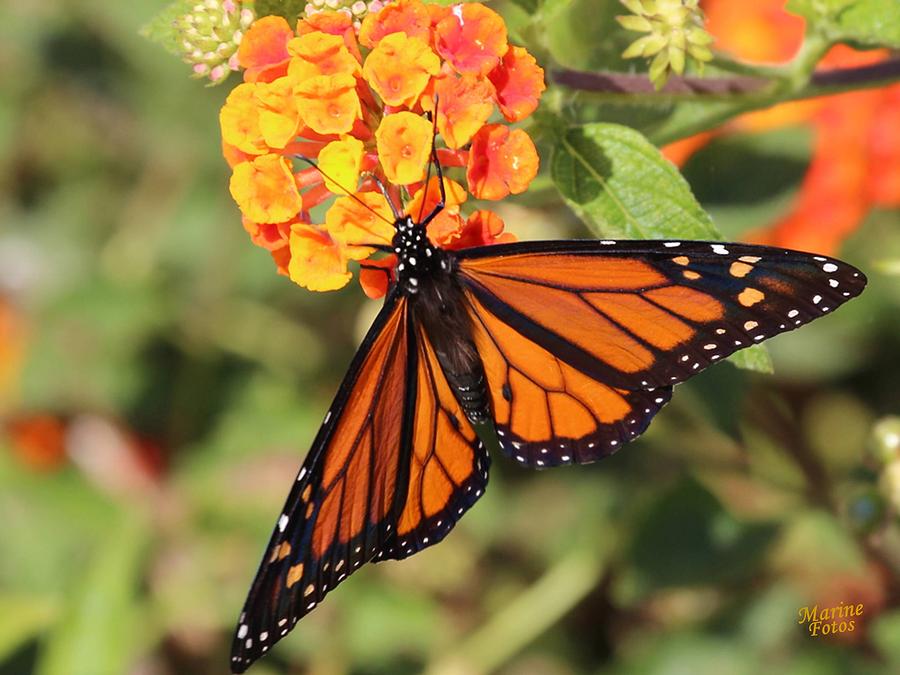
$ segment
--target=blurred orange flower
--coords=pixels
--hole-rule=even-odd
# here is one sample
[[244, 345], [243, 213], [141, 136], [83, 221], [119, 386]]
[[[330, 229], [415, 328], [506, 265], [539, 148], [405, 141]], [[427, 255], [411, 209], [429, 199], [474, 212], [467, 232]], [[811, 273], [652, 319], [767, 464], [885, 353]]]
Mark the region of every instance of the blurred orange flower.
[[[665, 155], [678, 164], [682, 164], [697, 150], [718, 135], [735, 132], [753, 133], [790, 125], [809, 124], [814, 130], [813, 155], [798, 196], [789, 213], [769, 226], [751, 233], [748, 238], [756, 242], [834, 255], [845, 238], [857, 230], [871, 207], [900, 207], [900, 84], [880, 89], [852, 92], [828, 97], [782, 104], [769, 109], [740, 116], [723, 127], [675, 142], [664, 149]], [[789, 59], [799, 49], [804, 33], [804, 20], [785, 11], [783, 0], [759, 0], [749, 3], [733, 0], [705, 0], [703, 6], [707, 16], [707, 30], [716, 37], [716, 47], [748, 61], [777, 62]], [[883, 50], [860, 52], [838, 44], [820, 61], [819, 68], [852, 67], [881, 60], [888, 54]]]
[[[440, 197], [436, 176], [423, 186], [431, 156], [434, 125], [428, 114], [436, 114], [438, 157], [445, 168], [466, 167], [465, 183], [445, 178], [446, 210], [429, 223], [428, 234], [435, 244], [449, 248], [483, 245], [514, 239], [497, 216], [483, 209], [467, 218], [460, 212], [469, 195], [494, 200], [525, 191], [538, 170], [538, 155], [526, 131], [488, 122], [496, 108], [508, 122], [519, 122], [535, 111], [545, 87], [542, 70], [524, 48], [510, 46], [502, 17], [478, 2], [444, 7], [415, 0], [398, 0], [370, 10], [361, 23], [345, 12], [315, 11], [299, 17], [295, 32], [283, 18], [263, 16], [246, 31], [238, 55], [245, 79], [229, 95], [220, 113], [223, 154], [232, 170], [230, 188], [252, 241], [270, 252], [279, 271], [307, 289], [324, 291], [340, 288], [350, 280], [349, 261], [361, 264], [360, 281], [369, 297], [384, 295], [395, 260], [378, 252], [392, 244], [394, 213], [377, 186], [380, 180], [394, 199], [407, 198], [402, 207], [415, 218], [432, 210]], [[311, 210], [336, 196], [319, 224], [312, 221]]]

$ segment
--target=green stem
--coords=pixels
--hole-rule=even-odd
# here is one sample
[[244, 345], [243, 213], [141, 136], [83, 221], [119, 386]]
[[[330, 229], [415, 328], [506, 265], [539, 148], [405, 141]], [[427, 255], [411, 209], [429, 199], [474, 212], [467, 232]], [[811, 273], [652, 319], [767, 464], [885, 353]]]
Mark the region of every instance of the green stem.
[[435, 660], [426, 671], [426, 675], [450, 675], [463, 672], [480, 673], [492, 672], [553, 625], [596, 587], [604, 570], [599, 556], [587, 550], [573, 551], [552, 567], [536, 582], [489, 619], [470, 636], [454, 646], [451, 653]]

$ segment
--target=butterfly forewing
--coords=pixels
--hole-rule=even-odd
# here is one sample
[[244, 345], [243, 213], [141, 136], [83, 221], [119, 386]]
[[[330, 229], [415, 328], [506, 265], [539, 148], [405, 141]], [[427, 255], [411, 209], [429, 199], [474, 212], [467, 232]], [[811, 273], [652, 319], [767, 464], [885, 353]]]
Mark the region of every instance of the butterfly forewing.
[[866, 278], [852, 266], [826, 257], [761, 246], [696, 242], [570, 242], [539, 242], [474, 249], [463, 254], [459, 271], [469, 292], [494, 315], [518, 332], [564, 361], [608, 385], [632, 390], [669, 385], [685, 380], [709, 364], [751, 344], [809, 322], [861, 293]]
[[286, 501], [240, 617], [232, 649], [232, 671], [241, 672], [279, 640], [331, 590], [364, 563], [388, 548], [405, 495], [412, 433], [411, 418], [405, 411], [415, 406], [416, 349], [412, 347], [406, 299], [396, 295], [389, 299], [358, 353]]

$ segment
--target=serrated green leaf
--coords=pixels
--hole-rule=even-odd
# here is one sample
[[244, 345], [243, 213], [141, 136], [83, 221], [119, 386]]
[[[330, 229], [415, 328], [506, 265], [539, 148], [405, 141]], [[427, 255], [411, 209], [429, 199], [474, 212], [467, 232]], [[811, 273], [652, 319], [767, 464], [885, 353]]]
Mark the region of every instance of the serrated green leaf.
[[702, 240], [722, 238], [706, 213], [695, 200], [688, 185], [674, 165], [663, 157], [659, 150], [633, 129], [618, 124], [596, 123], [570, 128], [565, 134], [552, 159], [552, 173], [560, 192], [598, 236], [615, 238], [642, 239], [672, 238]]
[[[569, 129], [560, 135], [551, 165], [554, 181], [566, 201], [598, 237], [629, 239], [661, 239], [722, 240], [721, 234], [693, 196], [687, 183], [674, 165], [663, 157], [659, 150], [633, 129], [615, 124], [595, 123]], [[764, 347], [756, 345], [733, 356], [731, 360], [739, 367], [764, 372], [772, 372], [771, 361]]]
[[141, 35], [151, 41], [159, 44], [170, 53], [180, 56], [182, 52], [179, 33], [175, 26], [176, 20], [189, 12], [195, 3], [195, 0], [177, 0], [165, 8], [139, 30]]
[[867, 46], [886, 46], [896, 48], [900, 47], [900, 3], [895, 0], [790, 0], [787, 9], [806, 18], [818, 29], [834, 40], [855, 42]]

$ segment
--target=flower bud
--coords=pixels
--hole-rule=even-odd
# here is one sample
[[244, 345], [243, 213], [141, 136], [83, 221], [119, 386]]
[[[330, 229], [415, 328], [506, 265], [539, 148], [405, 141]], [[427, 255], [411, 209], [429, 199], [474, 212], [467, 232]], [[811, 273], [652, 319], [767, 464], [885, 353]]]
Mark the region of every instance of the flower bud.
[[648, 75], [658, 90], [663, 86], [672, 72], [680, 75], [684, 72], [687, 58], [693, 59], [702, 69], [703, 63], [712, 59], [712, 54], [708, 47], [714, 39], [703, 28], [703, 15], [697, 0], [621, 0], [622, 4], [630, 11], [631, 15], [617, 17], [617, 21], [626, 29], [647, 34], [634, 42], [622, 53], [623, 58], [652, 58]]
[[303, 14], [307, 16], [315, 14], [321, 11], [340, 11], [352, 17], [354, 21], [354, 28], [359, 29], [361, 22], [367, 14], [378, 12], [390, 0], [369, 0], [368, 2], [365, 0], [309, 0], [305, 6]]
[[870, 455], [883, 465], [895, 461], [900, 460], [900, 417], [894, 416], [889, 416], [883, 418], [876, 423], [873, 428], [867, 444]]
[[181, 16], [175, 22], [176, 29], [180, 32], [182, 51], [182, 59], [191, 66], [195, 77], [200, 78], [208, 78], [212, 84], [217, 84], [225, 80], [231, 72], [238, 69], [237, 50], [245, 31], [256, 18], [252, 8], [245, 6], [253, 3], [242, 3], [235, 0], [204, 0], [194, 6], [189, 13]]

